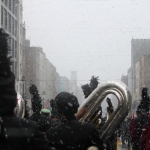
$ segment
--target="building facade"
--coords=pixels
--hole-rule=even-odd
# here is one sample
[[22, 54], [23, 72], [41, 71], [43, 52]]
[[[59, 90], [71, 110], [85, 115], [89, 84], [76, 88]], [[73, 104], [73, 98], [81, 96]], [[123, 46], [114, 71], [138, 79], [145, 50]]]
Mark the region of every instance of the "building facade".
[[131, 93], [132, 96], [133, 94], [132, 88], [133, 90], [132, 85], [132, 74], [131, 70], [132, 72], [131, 68], [132, 67], [130, 67], [127, 72], [128, 80], [128, 86], [129, 90]]
[[138, 97], [137, 94], [137, 90], [138, 86], [137, 88], [138, 84], [137, 83], [141, 81], [137, 81], [139, 77], [137, 76], [140, 76], [138, 72], [139, 72], [138, 70], [140, 69], [141, 71], [141, 62], [139, 62], [141, 58], [145, 55], [149, 55], [150, 53], [150, 39], [132, 39], [131, 42], [131, 70], [132, 78], [131, 76], [132, 80], [132, 92], [133, 100], [134, 100]]
[[58, 95], [61, 91], [62, 93], [62, 85], [61, 76], [59, 75], [60, 74], [56, 72], [56, 76], [57, 86], [56, 87], [57, 93]]
[[[39, 93], [42, 99], [45, 100], [51, 99], [53, 97], [52, 93], [54, 93], [51, 91], [56, 91], [56, 74], [56, 69], [49, 61], [46, 57], [46, 56], [41, 47], [31, 47], [30, 45], [30, 41], [28, 40], [26, 40], [25, 61], [25, 70], [24, 77], [25, 75], [26, 93], [27, 97], [30, 98], [29, 88], [31, 84], [35, 84], [37, 87], [39, 91]], [[54, 81], [55, 79], [55, 82], [52, 81]], [[55, 87], [54, 85], [55, 83]]]
[[57, 92], [57, 75], [56, 68], [50, 61], [50, 98], [53, 99], [55, 98], [58, 93]]
[[23, 85], [21, 78], [22, 80], [22, 53], [23, 49], [22, 38], [24, 36], [23, 33], [22, 14], [22, 0], [1, 0], [0, 3], [0, 14], [1, 12], [0, 19], [0, 28], [2, 28], [10, 35], [9, 44], [11, 49], [10, 54], [12, 56], [13, 60], [12, 66], [12, 70], [14, 73], [16, 77], [16, 91], [20, 93], [22, 93], [22, 83]]
[[63, 76], [61, 76], [62, 90], [61, 88], [62, 92], [69, 92], [70, 91], [69, 88], [69, 79], [67, 77]]
[[75, 71], [71, 71], [71, 79], [69, 84], [71, 85], [69, 85], [70, 93], [72, 93], [76, 95], [77, 83], [77, 72]]
[[84, 94], [80, 86], [77, 86], [76, 93], [77, 99], [78, 97], [79, 104], [82, 104], [84, 100]]
[[124, 84], [125, 83], [126, 86], [128, 86], [128, 76], [126, 75], [122, 75], [121, 80]]

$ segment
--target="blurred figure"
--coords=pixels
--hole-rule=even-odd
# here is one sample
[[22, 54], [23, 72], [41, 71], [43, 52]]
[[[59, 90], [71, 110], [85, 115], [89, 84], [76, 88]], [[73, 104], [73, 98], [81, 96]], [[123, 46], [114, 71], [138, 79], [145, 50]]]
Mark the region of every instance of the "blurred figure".
[[140, 140], [141, 132], [140, 119], [139, 120], [141, 113], [140, 111], [136, 111], [136, 115], [137, 117], [132, 119], [130, 125], [131, 138], [132, 150], [139, 150], [140, 148]]
[[148, 125], [148, 115], [149, 111], [150, 101], [148, 94], [148, 88], [144, 87], [143, 87], [141, 91], [141, 98], [140, 103], [137, 108], [137, 118], [136, 118], [132, 121], [134, 124], [134, 128], [132, 129], [136, 131], [134, 131], [134, 134], [135, 132], [134, 139], [132, 135], [133, 150], [135, 149], [136, 150], [145, 150], [146, 148], [146, 142], [147, 130], [146, 132]]
[[121, 137], [122, 147], [124, 148], [126, 144], [126, 139], [127, 127], [127, 123], [126, 119], [122, 122], [121, 127]]
[[39, 130], [44, 133], [50, 128], [52, 127], [52, 123], [50, 117], [48, 117], [44, 115], [43, 115], [40, 113], [42, 108], [42, 101], [40, 96], [39, 95], [37, 87], [33, 84], [32, 84], [29, 89], [30, 93], [32, 96], [32, 101], [31, 99], [32, 105], [32, 107], [33, 113], [31, 117], [29, 119], [36, 122], [39, 126]]
[[140, 150], [146, 150], [146, 140], [148, 133], [148, 119], [147, 110], [142, 110], [141, 116], [140, 116], [141, 130], [140, 146]]
[[150, 150], [150, 115], [149, 113], [148, 120], [148, 126], [147, 131], [146, 144], [146, 150]]
[[[106, 150], [116, 150], [117, 144], [117, 133], [115, 132], [107, 139], [106, 144], [107, 145]], [[111, 115], [114, 111], [114, 108], [112, 104], [111, 99], [107, 97], [106, 101], [108, 105], [107, 109], [106, 122], [108, 120]]]
[[126, 126], [127, 124], [126, 131], [127, 131], [126, 134], [126, 138], [127, 146], [128, 150], [132, 149], [131, 148], [131, 137], [130, 128], [131, 118], [128, 117], [127, 119]]
[[55, 128], [51, 129], [46, 132], [46, 135], [48, 139], [57, 149], [62, 150], [85, 150], [91, 146], [96, 146], [99, 150], [103, 150], [103, 144], [99, 137], [99, 135], [96, 129], [93, 125], [87, 123], [83, 123], [76, 120], [75, 115], [76, 111], [77, 112], [79, 105], [77, 98], [73, 95], [69, 93], [65, 92], [61, 92], [63, 93], [58, 94], [55, 99], [59, 115], [61, 116], [61, 119], [63, 123], [58, 126]]
[[51, 99], [50, 103], [52, 110], [51, 115], [52, 125], [53, 127], [57, 127], [58, 126], [62, 123], [61, 120], [60, 116], [57, 110], [56, 101], [53, 99]]

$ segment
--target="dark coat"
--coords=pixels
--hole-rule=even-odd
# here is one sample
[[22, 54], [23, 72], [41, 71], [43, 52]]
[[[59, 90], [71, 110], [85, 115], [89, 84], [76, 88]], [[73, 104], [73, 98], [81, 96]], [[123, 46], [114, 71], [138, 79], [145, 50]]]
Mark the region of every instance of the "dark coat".
[[142, 131], [143, 127], [147, 124], [148, 118], [146, 114], [141, 114], [139, 117], [135, 118], [131, 121], [131, 125], [130, 132], [131, 130], [131, 135], [132, 149], [135, 150], [140, 150], [140, 146], [143, 139], [141, 139]]
[[99, 137], [99, 135], [96, 129], [93, 125], [87, 123], [83, 123], [76, 121], [78, 120], [73, 119], [71, 120], [66, 122], [62, 124], [55, 128], [51, 129], [49, 129], [46, 133], [46, 135], [48, 139], [57, 149], [62, 150], [87, 150], [88, 147], [92, 146], [96, 146], [100, 149], [98, 150], [103, 150], [103, 144]]
[[40, 114], [41, 113], [34, 113], [29, 119], [36, 122], [39, 126], [39, 130], [42, 132], [46, 132], [48, 129], [52, 127], [52, 122], [50, 118]]
[[40, 149], [41, 150], [46, 150], [48, 146], [49, 148], [48, 142], [43, 134], [38, 130], [38, 126], [35, 122], [28, 120], [23, 119], [11, 116], [4, 116], [6, 117], [1, 117], [1, 121], [0, 128], [1, 126], [0, 141], [0, 149], [17, 150], [36, 150]]

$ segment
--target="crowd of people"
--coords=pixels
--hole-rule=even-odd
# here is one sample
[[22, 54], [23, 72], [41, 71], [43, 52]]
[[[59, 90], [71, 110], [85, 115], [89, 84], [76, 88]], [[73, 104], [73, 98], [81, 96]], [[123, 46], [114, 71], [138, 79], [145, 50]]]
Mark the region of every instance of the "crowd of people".
[[118, 137], [122, 138], [121, 139], [122, 147], [127, 147], [128, 149], [129, 150], [132, 148], [132, 150], [150, 150], [150, 116], [149, 112], [150, 100], [148, 94], [148, 88], [144, 87], [143, 87], [141, 91], [141, 98], [140, 103], [137, 107], [136, 112], [136, 114], [135, 114], [131, 112], [130, 113], [123, 122], [118, 130]]
[[53, 115], [51, 119], [41, 113], [41, 99], [38, 93], [38, 91], [35, 85], [30, 86], [30, 92], [32, 95], [32, 103], [33, 115], [29, 119], [25, 119], [19, 118], [15, 116], [16, 113], [15, 108], [17, 104], [17, 94], [15, 88], [15, 76], [11, 70], [11, 57], [9, 57], [9, 48], [8, 41], [9, 35], [2, 29], [0, 29], [0, 149], [5, 150], [34, 150], [32, 149], [41, 150], [85, 150], [94, 145], [97, 149], [102, 150], [104, 149], [103, 144], [99, 137], [99, 133], [93, 125], [86, 123], [79, 122], [76, 118], [75, 115], [78, 109], [79, 105], [77, 98], [73, 95], [69, 93], [65, 92], [58, 94], [54, 100], [57, 107], [57, 116]]
[[[76, 114], [78, 110], [79, 105], [78, 100], [76, 96], [70, 93], [66, 92], [61, 92], [52, 100], [50, 102], [52, 110], [51, 112], [42, 109], [42, 100], [38, 92], [37, 87], [33, 84], [29, 89], [29, 91], [32, 96], [31, 103], [32, 101], [32, 108], [33, 112], [32, 116], [23, 119], [15, 116], [16, 112], [17, 98], [17, 94], [15, 88], [15, 76], [11, 70], [11, 57], [9, 57], [9, 47], [8, 43], [9, 35], [2, 29], [0, 29], [0, 149], [5, 150], [49, 150], [88, 150], [92, 148], [96, 150], [115, 150], [118, 137], [121, 137], [122, 146], [124, 147], [126, 143], [129, 150], [132, 146], [132, 150], [150, 150], [150, 130], [149, 99], [147, 92], [147, 88], [142, 88], [141, 100], [140, 104], [137, 109], [136, 114], [137, 112], [137, 117], [131, 117], [131, 115], [125, 119], [118, 129], [119, 130], [115, 131], [105, 143], [101, 140], [98, 132], [106, 121], [106, 117], [102, 117], [102, 109], [100, 105], [93, 115], [91, 122], [95, 122], [96, 127], [92, 123], [78, 121]], [[90, 85], [86, 84], [87, 85], [82, 86], [83, 91], [85, 94], [85, 98], [97, 87], [98, 83], [98, 77], [94, 78], [93, 75]], [[107, 98], [108, 107], [107, 108], [107, 113], [113, 113], [113, 106], [110, 99]], [[101, 121], [96, 122], [95, 117], [100, 119]]]

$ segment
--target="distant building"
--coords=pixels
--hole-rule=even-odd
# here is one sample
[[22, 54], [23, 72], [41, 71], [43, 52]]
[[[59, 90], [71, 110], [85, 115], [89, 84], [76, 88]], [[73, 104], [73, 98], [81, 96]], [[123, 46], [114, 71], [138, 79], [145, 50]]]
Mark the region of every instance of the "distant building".
[[135, 83], [134, 86], [135, 84], [134, 91], [135, 91], [134, 94], [135, 98], [138, 99], [140, 98], [140, 91], [141, 85], [140, 87], [141, 83], [140, 85], [141, 80], [140, 77], [140, 71], [141, 73], [140, 69], [141, 71], [140, 61], [138, 61], [135, 65], [135, 81], [134, 79]]
[[78, 100], [81, 105], [84, 100], [84, 95], [82, 90], [80, 86], [77, 86], [77, 72], [75, 71], [71, 71], [71, 79], [69, 85], [69, 87], [70, 93], [74, 94], [78, 99]]
[[126, 84], [127, 87], [128, 85], [128, 76], [126, 75], [122, 75], [121, 80], [122, 82]]
[[65, 90], [65, 92], [69, 92], [69, 79], [67, 77], [63, 76], [61, 76], [62, 89], [60, 89], [64, 92]]
[[71, 78], [70, 82], [70, 86], [69, 90], [70, 88], [70, 93], [74, 93], [76, 96], [77, 83], [77, 72], [75, 71], [71, 71]]
[[56, 90], [57, 85], [56, 85], [57, 83], [56, 78], [57, 80], [56, 73], [56, 69], [53, 65], [46, 57], [46, 56], [41, 47], [30, 47], [30, 42], [28, 39], [26, 42], [25, 61], [25, 70], [26, 88], [26, 93], [29, 98], [30, 96], [29, 92], [29, 87], [31, 84], [35, 84], [37, 87], [39, 91], [39, 93], [42, 99], [46, 100], [54, 98], [57, 94], [57, 88]]
[[137, 83], [138, 74], [138, 70], [140, 66], [140, 64], [138, 64], [138, 62], [141, 58], [141, 57], [145, 55], [149, 55], [150, 53], [150, 39], [132, 39], [131, 42], [131, 70], [132, 78], [131, 76], [132, 80], [132, 87], [133, 99], [136, 99], [137, 95], [135, 95], [137, 91], [137, 89], [135, 89], [139, 87], [136, 87], [136, 85], [138, 82]]
[[128, 70], [128, 86], [129, 90], [133, 96], [133, 93], [132, 88], [133, 90], [132, 85], [132, 77], [131, 66]]
[[62, 93], [62, 83], [60, 75], [56, 72], [57, 76], [57, 80], [56, 78], [57, 82], [57, 85], [56, 90], [57, 88], [57, 93], [58, 95], [61, 91]]
[[58, 93], [57, 92], [57, 75], [56, 68], [50, 61], [50, 98], [53, 99], [55, 98]]
[[140, 99], [141, 97], [141, 88], [144, 87], [148, 87], [150, 90], [150, 68], [149, 70], [150, 62], [150, 55], [143, 55], [135, 65], [135, 95], [136, 99]]
[[79, 104], [82, 104], [84, 100], [84, 95], [82, 90], [80, 86], [77, 86], [76, 92], [75, 92], [79, 102]]
[[131, 42], [131, 66], [133, 65], [138, 61], [139, 61], [140, 58], [144, 55], [149, 55], [150, 53], [150, 39], [132, 39]]

